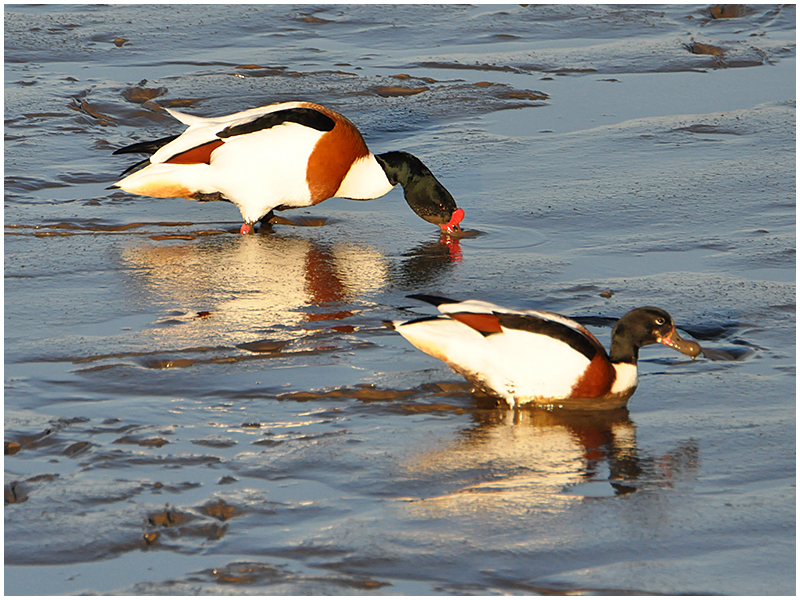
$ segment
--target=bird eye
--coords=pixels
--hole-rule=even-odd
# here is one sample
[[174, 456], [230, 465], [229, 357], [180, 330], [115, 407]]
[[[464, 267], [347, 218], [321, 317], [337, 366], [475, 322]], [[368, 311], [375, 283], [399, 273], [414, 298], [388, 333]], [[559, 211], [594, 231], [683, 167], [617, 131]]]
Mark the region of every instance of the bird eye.
[[665, 324], [665, 319], [660, 317], [655, 319], [655, 323], [660, 326]]

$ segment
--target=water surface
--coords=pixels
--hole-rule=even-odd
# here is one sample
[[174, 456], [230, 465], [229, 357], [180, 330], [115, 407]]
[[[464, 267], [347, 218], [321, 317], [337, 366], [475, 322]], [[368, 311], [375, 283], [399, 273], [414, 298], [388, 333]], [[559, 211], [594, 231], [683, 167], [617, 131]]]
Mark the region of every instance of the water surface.
[[[795, 590], [795, 7], [756, 5], [718, 19], [709, 6], [87, 6], [5, 6], [5, 256], [5, 593], [10, 594], [120, 593], [125, 594], [792, 594]], [[357, 124], [374, 152], [405, 149], [426, 162], [466, 211], [465, 227], [480, 234], [449, 243], [407, 208], [400, 189], [370, 203], [335, 199], [285, 216], [318, 221], [315, 227], [276, 226], [255, 236], [238, 236], [239, 212], [230, 204], [136, 197], [106, 189], [132, 161], [113, 149], [182, 130], [158, 105], [209, 117], [294, 98], [315, 101], [340, 111]], [[596, 413], [504, 409], [382, 325], [382, 321], [427, 313], [409, 294], [430, 293], [587, 317], [593, 332], [607, 345], [613, 320], [638, 305], [660, 305], [709, 352], [697, 361], [655, 346], [642, 350], [639, 388], [626, 409]]]

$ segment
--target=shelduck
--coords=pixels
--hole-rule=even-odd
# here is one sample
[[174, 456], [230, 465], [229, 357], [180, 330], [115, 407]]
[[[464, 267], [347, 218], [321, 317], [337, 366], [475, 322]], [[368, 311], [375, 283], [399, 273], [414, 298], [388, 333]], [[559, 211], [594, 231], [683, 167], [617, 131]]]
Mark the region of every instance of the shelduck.
[[702, 351], [697, 343], [681, 339], [669, 314], [662, 309], [651, 307], [637, 308], [624, 315], [613, 328], [610, 355], [594, 336], [579, 323], [558, 314], [539, 311], [515, 311], [483, 301], [469, 300], [462, 302], [426, 295], [408, 296], [435, 305], [443, 314], [390, 322], [392, 327], [418, 349], [441, 360], [482, 391], [505, 400], [511, 408], [528, 403], [579, 408], [612, 408], [623, 406], [638, 385], [637, 366], [639, 348], [658, 342], [694, 358]]
[[384, 195], [398, 183], [403, 187], [406, 201], [419, 216], [450, 233], [458, 229], [464, 214], [448, 191], [419, 159], [409, 153], [396, 151], [372, 155], [355, 125], [337, 112], [316, 104], [305, 102], [286, 102], [272, 104], [217, 118], [203, 118], [166, 109], [175, 119], [188, 126], [182, 134], [130, 145], [117, 150], [113, 154], [143, 153], [151, 156], [127, 169], [122, 175], [130, 174], [111, 186], [135, 194], [156, 197], [182, 197], [201, 201], [226, 200], [238, 206], [244, 220], [240, 233], [253, 233], [255, 223], [268, 221], [274, 210], [311, 206], [334, 196], [357, 200], [373, 199]]

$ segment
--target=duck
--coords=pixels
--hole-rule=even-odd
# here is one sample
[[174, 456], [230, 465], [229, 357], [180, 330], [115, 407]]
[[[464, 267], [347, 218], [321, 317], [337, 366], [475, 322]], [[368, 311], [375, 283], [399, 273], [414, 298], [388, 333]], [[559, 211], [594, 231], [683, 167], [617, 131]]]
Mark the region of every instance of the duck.
[[612, 332], [610, 352], [584, 327], [576, 321], [555, 313], [533, 310], [517, 311], [479, 300], [457, 301], [438, 296], [415, 294], [407, 297], [437, 306], [440, 314], [405, 320], [388, 321], [388, 325], [418, 349], [444, 362], [482, 392], [505, 401], [510, 409], [527, 404], [569, 408], [617, 408], [624, 406], [638, 385], [637, 365], [639, 348], [658, 343], [696, 359], [702, 350], [697, 342], [681, 339], [671, 317], [664, 309], [648, 306], [633, 309], [618, 320]]
[[339, 113], [315, 103], [295, 101], [275, 103], [219, 117], [204, 118], [164, 108], [170, 115], [188, 127], [181, 134], [132, 144], [116, 150], [113, 154], [148, 153], [148, 157], [125, 170], [118, 181], [107, 189], [119, 189], [134, 194], [159, 198], [180, 197], [201, 201], [225, 200], [237, 206], [244, 221], [240, 229], [241, 234], [254, 233], [255, 224], [268, 222], [276, 210], [312, 206], [332, 197], [366, 200], [382, 197], [398, 184], [403, 187], [405, 200], [418, 216], [439, 226], [444, 234], [457, 232], [464, 214], [450, 193], [418, 158], [408, 152], [392, 151], [373, 156], [355, 125]]

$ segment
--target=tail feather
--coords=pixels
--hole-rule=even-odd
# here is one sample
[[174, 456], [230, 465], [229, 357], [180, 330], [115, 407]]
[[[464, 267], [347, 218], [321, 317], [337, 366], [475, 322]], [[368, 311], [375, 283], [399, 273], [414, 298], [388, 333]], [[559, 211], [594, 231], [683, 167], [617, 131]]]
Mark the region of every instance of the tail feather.
[[114, 185], [130, 193], [158, 198], [179, 197], [194, 199], [197, 192], [203, 192], [207, 194], [211, 191], [205, 183], [205, 170], [209, 165], [190, 165], [163, 163], [147, 164], [144, 168], [129, 174]]
[[147, 165], [150, 164], [150, 160], [151, 159], [147, 158], [130, 166], [124, 171], [120, 175], [120, 177], [124, 177], [129, 173]]
[[161, 139], [137, 143], [118, 149], [113, 152], [114, 155], [120, 154], [137, 153], [153, 154], [162, 147], [179, 137], [178, 135], [172, 135]]
[[458, 301], [439, 296], [423, 294], [413, 294], [406, 297], [422, 301], [433, 305], [437, 307], [442, 304], [457, 304]]
[[395, 331], [399, 327], [403, 327], [409, 325], [413, 325], [426, 322], [435, 321], [449, 320], [449, 317], [442, 315], [435, 315], [431, 316], [424, 316], [416, 318], [406, 321], [393, 321]]
[[202, 123], [209, 120], [205, 118], [192, 115], [178, 111], [177, 110], [164, 107], [165, 110], [174, 118], [184, 124], [190, 126], [195, 124]]

